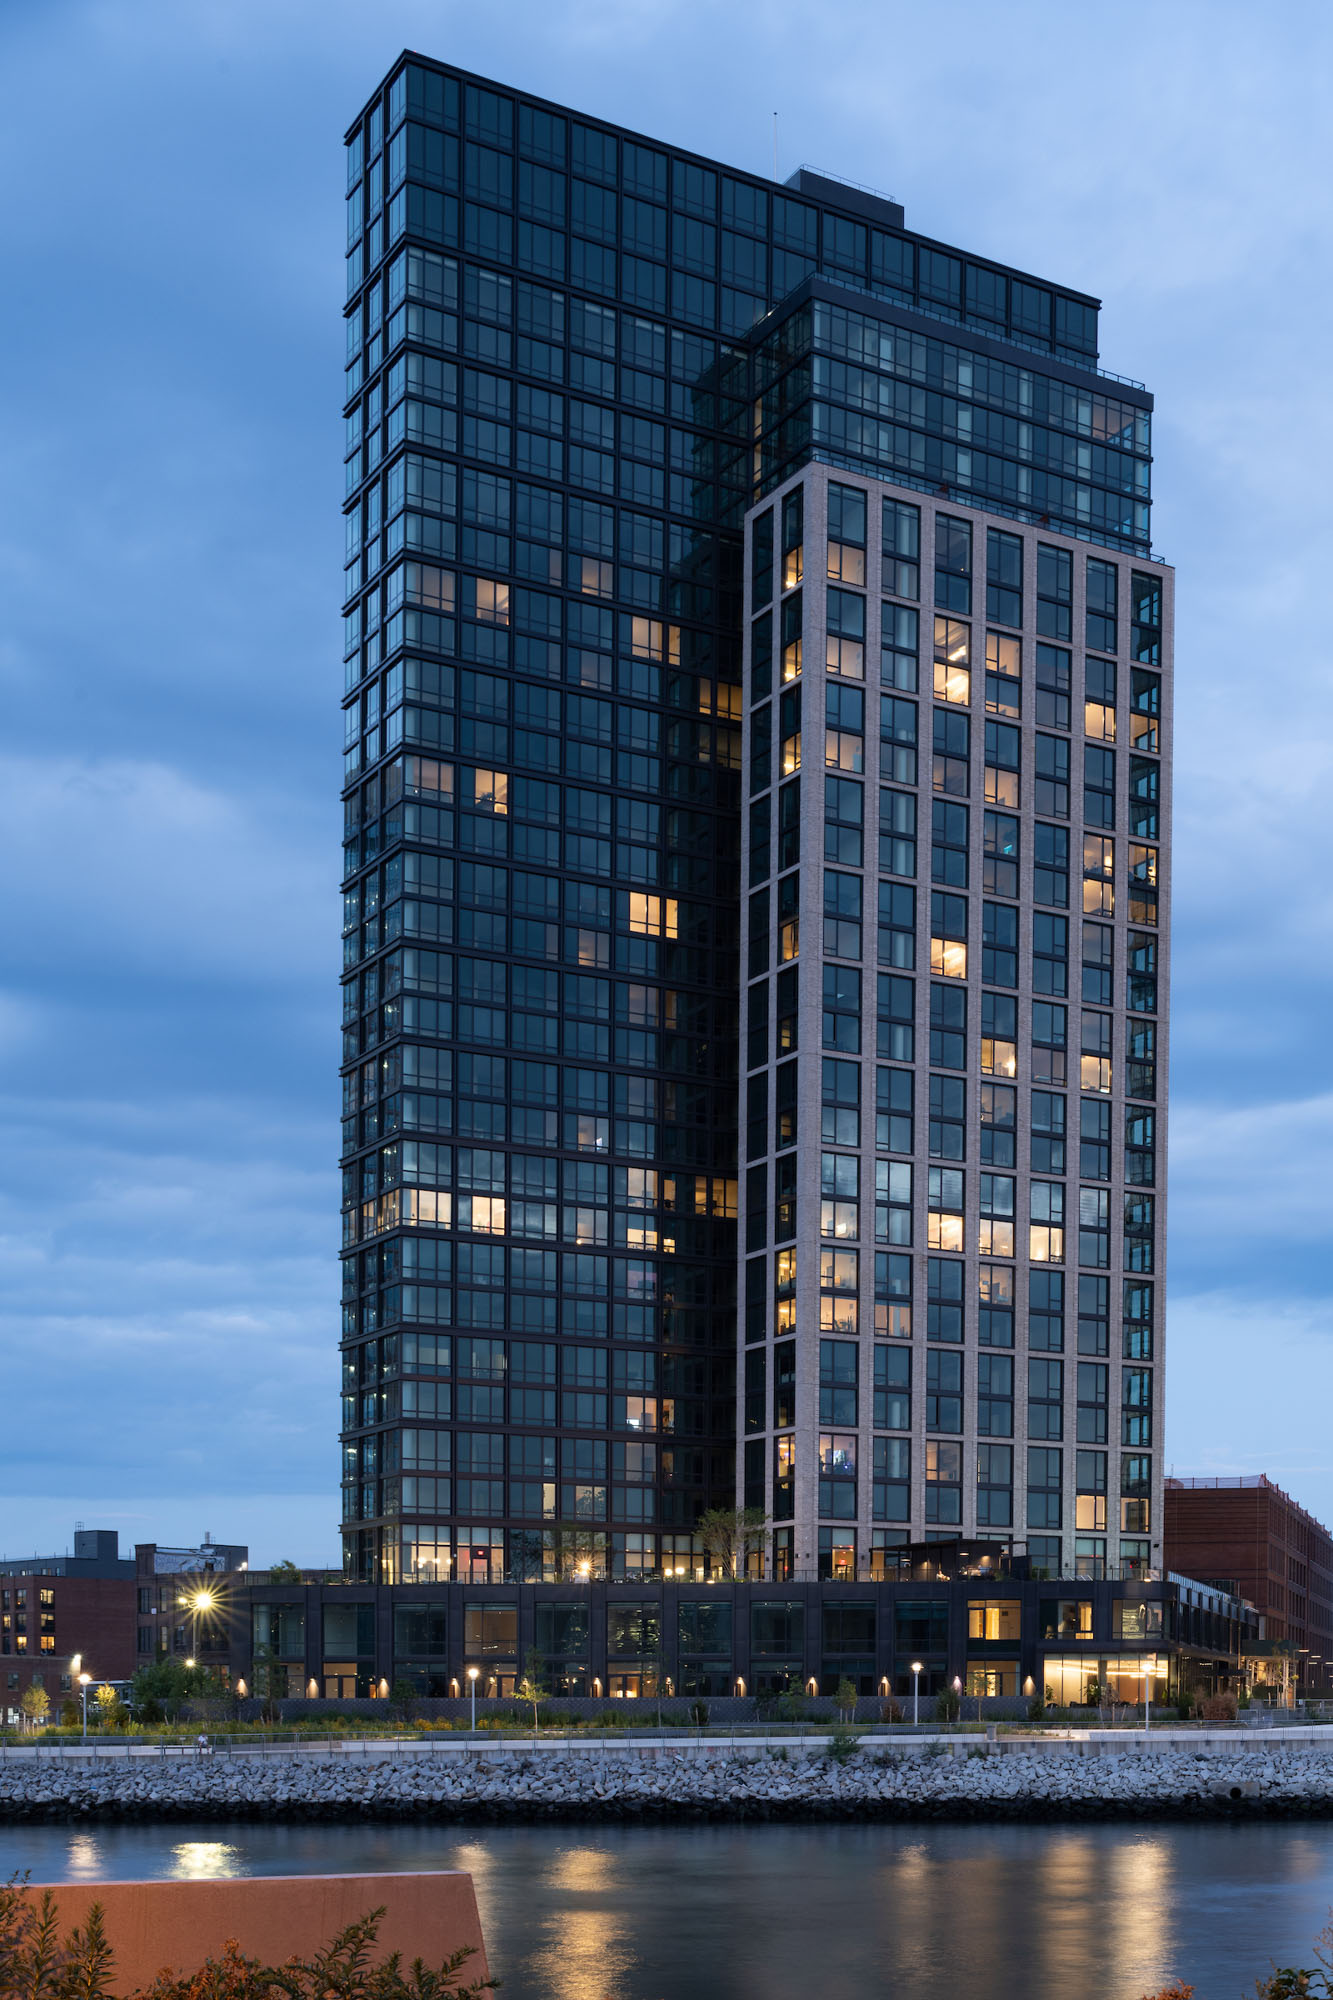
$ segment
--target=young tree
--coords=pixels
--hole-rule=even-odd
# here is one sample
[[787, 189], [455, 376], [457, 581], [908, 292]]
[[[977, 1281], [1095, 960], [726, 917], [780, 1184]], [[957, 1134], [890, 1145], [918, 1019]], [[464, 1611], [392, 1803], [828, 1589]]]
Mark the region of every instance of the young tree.
[[302, 1571], [296, 1563], [289, 1559], [282, 1559], [270, 1566], [268, 1574], [271, 1583], [300, 1583], [303, 1579]]
[[835, 1695], [836, 1706], [843, 1721], [848, 1723], [854, 1715], [857, 1699], [857, 1690], [852, 1681], [845, 1676], [839, 1680]]
[[704, 1512], [697, 1523], [696, 1532], [707, 1554], [716, 1561], [725, 1576], [740, 1577], [746, 1573], [748, 1555], [754, 1552], [763, 1552], [767, 1537], [768, 1521], [763, 1509], [750, 1507], [737, 1509], [714, 1508]]
[[39, 1681], [35, 1680], [24, 1692], [20, 1701], [21, 1710], [34, 1728], [45, 1723], [50, 1709], [50, 1698], [44, 1686]]
[[278, 1720], [278, 1701], [286, 1694], [287, 1673], [286, 1666], [278, 1662], [273, 1645], [266, 1643], [254, 1644], [252, 1652], [251, 1693], [262, 1703], [262, 1720], [271, 1725]]
[[95, 1700], [98, 1724], [109, 1728], [118, 1726], [125, 1718], [125, 1709], [115, 1688], [105, 1683], [98, 1686], [95, 1692]]
[[515, 1688], [515, 1694], [518, 1699], [531, 1704], [533, 1709], [534, 1746], [538, 1741], [539, 1705], [548, 1693], [541, 1683], [541, 1661], [536, 1649], [531, 1649], [526, 1656], [524, 1676]]

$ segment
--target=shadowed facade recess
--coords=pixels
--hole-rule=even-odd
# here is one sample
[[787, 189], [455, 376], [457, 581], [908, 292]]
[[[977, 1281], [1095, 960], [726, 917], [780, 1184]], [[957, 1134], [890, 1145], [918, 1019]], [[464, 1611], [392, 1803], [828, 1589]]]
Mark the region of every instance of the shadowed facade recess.
[[1050, 1574], [1106, 1575], [1160, 1566], [1160, 1401], [1169, 576], [1149, 554], [1150, 396], [1097, 370], [1097, 301], [912, 235], [898, 204], [805, 169], [778, 186], [410, 54], [390, 71], [348, 133], [343, 1056], [343, 1534], [348, 1575], [381, 1582], [698, 1574], [698, 1513], [744, 1500], [772, 1521], [761, 1562], [778, 1575], [875, 1576], [909, 1540], [980, 1531], [1024, 1542]]

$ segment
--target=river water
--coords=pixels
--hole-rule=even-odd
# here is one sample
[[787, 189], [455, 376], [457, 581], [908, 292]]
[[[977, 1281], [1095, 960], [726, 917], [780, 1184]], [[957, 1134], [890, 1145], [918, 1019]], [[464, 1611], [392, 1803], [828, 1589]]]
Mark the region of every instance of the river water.
[[0, 1827], [0, 1876], [25, 1867], [37, 1881], [464, 1868], [473, 1874], [492, 1966], [510, 2000], [925, 2000], [1135, 2000], [1175, 1976], [1195, 1983], [1198, 2000], [1239, 2000], [1271, 1962], [1312, 1964], [1311, 1945], [1333, 1906], [1333, 1823], [1265, 1823], [1127, 1827], [764, 1825], [433, 1828], [388, 1825]]

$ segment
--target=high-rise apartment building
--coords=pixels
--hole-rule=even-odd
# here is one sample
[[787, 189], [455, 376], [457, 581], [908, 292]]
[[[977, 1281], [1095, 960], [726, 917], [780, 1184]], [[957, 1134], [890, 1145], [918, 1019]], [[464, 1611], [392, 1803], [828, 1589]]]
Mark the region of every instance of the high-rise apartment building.
[[898, 204], [803, 169], [780, 187], [412, 55], [399, 61], [349, 131], [344, 1058], [343, 1499], [348, 1573], [383, 1580], [693, 1572], [703, 1507], [761, 1506], [774, 1573], [872, 1574], [909, 1539], [990, 1533], [1023, 1542], [1054, 1574], [1152, 1565], [1159, 1533], [1169, 575], [1149, 556], [1149, 396], [1097, 370], [1096, 301], [909, 233]]

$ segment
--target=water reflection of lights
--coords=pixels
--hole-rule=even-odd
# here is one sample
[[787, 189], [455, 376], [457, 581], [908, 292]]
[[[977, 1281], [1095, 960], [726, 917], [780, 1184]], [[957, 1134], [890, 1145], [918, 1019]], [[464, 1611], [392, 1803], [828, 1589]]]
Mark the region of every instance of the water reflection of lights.
[[171, 1851], [170, 1878], [183, 1880], [218, 1879], [240, 1876], [244, 1871], [239, 1848], [228, 1842], [179, 1842]]
[[610, 1889], [616, 1881], [616, 1870], [613, 1858], [609, 1853], [595, 1847], [572, 1847], [561, 1852], [552, 1865], [551, 1878], [561, 1890], [586, 1893]]
[[1172, 1918], [1173, 1857], [1171, 1844], [1157, 1835], [1146, 1835], [1114, 1847], [1106, 1861], [1106, 1886], [1108, 1891], [1104, 1912], [1108, 1954], [1126, 1991], [1146, 1991], [1166, 1982], [1174, 1969], [1171, 1961], [1177, 1947]]
[[560, 1894], [561, 1906], [544, 1924], [545, 1944], [533, 1963], [541, 1988], [556, 2000], [603, 2000], [633, 1970], [637, 1960], [630, 1938], [630, 1913], [607, 1905], [603, 1897], [613, 1902], [623, 1890], [623, 1878], [612, 1855], [599, 1847], [576, 1845], [561, 1850], [554, 1859], [547, 1878]]
[[629, 1923], [624, 1915], [602, 1910], [569, 1910], [546, 1925], [547, 1943], [531, 1962], [541, 1991], [551, 1995], [553, 2000], [606, 2000], [634, 1969], [637, 1960], [628, 1939]]
[[100, 1878], [104, 1873], [101, 1845], [96, 1837], [81, 1833], [70, 1840], [65, 1870], [71, 1880]]

